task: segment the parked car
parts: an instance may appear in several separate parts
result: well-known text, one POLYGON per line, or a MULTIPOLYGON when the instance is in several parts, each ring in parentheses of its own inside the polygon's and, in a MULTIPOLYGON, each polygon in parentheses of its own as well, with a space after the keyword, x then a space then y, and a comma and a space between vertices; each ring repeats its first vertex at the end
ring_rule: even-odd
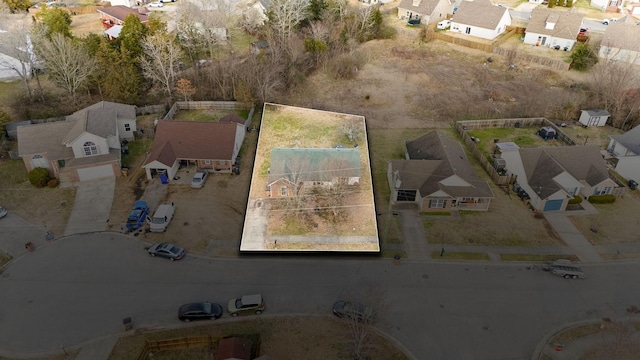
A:
POLYGON ((137 201, 134 203, 134 207, 127 219, 126 226, 128 230, 132 231, 137 229, 143 226, 146 219, 148 215, 149 211, 147 203, 144 201, 137 201))
POLYGON ((631 190, 636 190, 638 186, 638 182, 632 179, 628 180, 628 185, 631 190))
POLYGON ((150 3, 147 5, 150 7, 162 7, 165 5, 161 2, 159 1, 155 1, 150 3))
POLYGON ((610 25, 609 24, 617 21, 617 19, 615 18, 607 18, 609 19, 604 19, 602 22, 602 24, 606 25, 610 25))
POLYGON ((360 303, 356 302, 340 300, 335 302, 333 306, 333 313, 337 316, 341 318, 353 319, 359 321, 373 321, 376 316, 375 311, 364 305, 360 303))
POLYGON ((178 318, 182 321, 188 322, 192 320, 201 320, 206 319, 213 320, 217 319, 221 317, 223 313, 223 308, 220 304, 208 302, 200 302, 198 303, 191 303, 183 305, 178 309, 178 318))
POLYGON ((164 3, 174 2, 177 0, 159 0, 164 3))
POLYGON ((265 307, 264 301, 261 294, 256 294, 254 295, 245 295, 241 297, 230 300, 228 304, 228 312, 231 316, 235 317, 241 314, 254 313, 258 315, 262 313, 265 307))
POLYGON ((451 20, 444 20, 437 23, 437 29, 444 30, 450 28, 451 24, 451 20))
POLYGON ((510 9, 507 5, 503 4, 497 4, 498 7, 506 9, 510 9))
POLYGON ((419 26, 421 24, 421 20, 419 19, 409 19, 407 23, 410 26, 419 26))
POLYGON ((0 206, 0 218, 1 218, 5 217, 8 213, 8 211, 0 206))
POLYGON ((153 257, 158 256, 167 258, 171 260, 171 261, 178 260, 182 259, 185 255, 185 250, 179 246, 168 243, 156 243, 148 248, 148 253, 153 257))
POLYGON ((149 230, 152 232, 164 232, 168 226, 174 214, 175 205, 172 201, 170 204, 161 204, 157 209, 152 217, 147 219, 149 223, 149 230))
POLYGON ((200 170, 195 173, 191 182, 191 188, 202 188, 209 174, 208 171, 207 171, 200 170))

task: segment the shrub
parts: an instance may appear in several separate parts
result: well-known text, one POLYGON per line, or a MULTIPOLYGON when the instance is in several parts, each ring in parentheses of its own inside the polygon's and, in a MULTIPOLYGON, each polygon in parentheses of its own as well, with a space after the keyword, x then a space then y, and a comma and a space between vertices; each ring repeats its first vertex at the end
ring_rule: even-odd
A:
POLYGON ((57 187, 59 184, 59 179, 55 178, 51 178, 53 179, 49 179, 47 183, 47 186, 51 188, 57 187))
POLYGON ((344 54, 334 58, 330 61, 328 69, 335 79, 351 79, 355 78, 358 71, 358 67, 362 65, 363 61, 356 55, 350 54, 344 54))
POLYGON ((596 53, 590 48, 588 43, 582 43, 578 42, 574 47, 573 51, 571 55, 571 68, 579 71, 583 71, 587 70, 591 67, 597 63, 598 59, 596 53))
POLYGON ((580 204, 583 200, 581 196, 575 196, 570 200, 569 200, 568 204, 580 204))
POLYGON ((588 201, 591 203, 598 204, 605 204, 612 203, 616 200, 614 195, 596 195, 588 197, 588 201))
POLYGON ((28 177, 29 180, 31 184, 37 187, 42 187, 46 186, 47 182, 49 179, 49 173, 47 169, 37 167, 39 168, 35 168, 29 172, 28 177))

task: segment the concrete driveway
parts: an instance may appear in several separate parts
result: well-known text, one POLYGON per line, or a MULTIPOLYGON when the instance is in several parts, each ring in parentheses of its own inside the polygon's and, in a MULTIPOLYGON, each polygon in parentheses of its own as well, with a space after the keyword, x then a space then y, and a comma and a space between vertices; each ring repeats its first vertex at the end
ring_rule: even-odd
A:
POLYGON ((74 205, 64 233, 65 236, 76 234, 103 231, 107 230, 107 227, 115 190, 115 177, 111 177, 102 179, 80 183, 77 190, 74 205))

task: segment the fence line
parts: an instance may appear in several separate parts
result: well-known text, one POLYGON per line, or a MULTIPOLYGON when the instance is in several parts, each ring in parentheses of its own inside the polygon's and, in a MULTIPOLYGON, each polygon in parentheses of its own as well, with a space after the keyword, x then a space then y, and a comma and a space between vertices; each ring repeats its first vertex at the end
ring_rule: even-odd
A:
POLYGON ((162 340, 146 341, 142 350, 137 359, 139 360, 143 360, 147 359, 148 354, 152 351, 172 350, 179 349, 195 348, 206 347, 212 347, 220 341, 220 337, 216 336, 190 336, 192 337, 187 337, 167 339, 162 340))
POLYGON ((253 108, 253 104, 233 101, 177 101, 173 105, 167 113, 163 118, 163 120, 169 120, 173 118, 178 110, 205 110, 209 109, 224 110, 229 110, 244 109, 253 108))
POLYGON ((494 47, 490 44, 481 43, 471 40, 449 35, 443 32, 434 32, 431 34, 433 38, 454 44, 491 53, 494 47))
POLYGON ((570 64, 563 61, 524 53, 515 50, 498 47, 494 47, 493 52, 495 53, 511 59, 533 63, 553 68, 560 70, 569 70, 570 64))

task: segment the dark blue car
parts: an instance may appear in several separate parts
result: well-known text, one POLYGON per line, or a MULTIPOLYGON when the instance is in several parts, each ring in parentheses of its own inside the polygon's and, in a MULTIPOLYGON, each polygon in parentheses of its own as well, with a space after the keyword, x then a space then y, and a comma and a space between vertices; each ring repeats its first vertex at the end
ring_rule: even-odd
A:
POLYGON ((148 204, 144 201, 135 201, 134 207, 127 220, 126 226, 128 230, 132 231, 138 229, 143 226, 149 211, 148 204))

